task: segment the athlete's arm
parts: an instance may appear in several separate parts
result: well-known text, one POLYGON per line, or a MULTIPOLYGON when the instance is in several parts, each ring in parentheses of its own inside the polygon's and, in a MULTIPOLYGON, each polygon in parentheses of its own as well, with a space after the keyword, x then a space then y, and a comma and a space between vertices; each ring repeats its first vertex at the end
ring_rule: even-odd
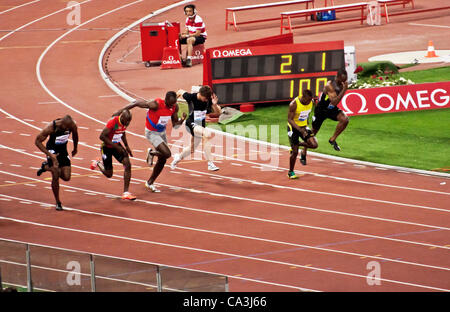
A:
POLYGON ((136 107, 147 109, 151 109, 152 104, 150 103, 155 102, 157 108, 157 105, 155 101, 147 101, 141 100, 137 100, 135 101, 134 101, 128 105, 120 109, 112 114, 112 117, 117 116, 118 116, 125 110, 130 110, 136 107))
POLYGON ((184 122, 187 116, 188 115, 184 112, 183 112, 181 120, 178 116, 179 107, 178 104, 174 104, 176 105, 175 110, 171 117, 172 125, 176 128, 184 122))
POLYGON ((219 117, 221 113, 221 109, 219 105, 218 104, 218 100, 219 102, 217 95, 214 93, 213 93, 211 98, 212 104, 211 109, 212 107, 212 111, 209 115, 211 116, 209 117, 215 118, 219 117))
POLYGON ((117 150, 121 152, 122 152, 122 149, 120 144, 113 143, 109 136, 111 129, 110 129, 107 127, 105 127, 101 133, 99 137, 105 144, 111 146, 117 150))
MULTIPOLYGON (((122 142, 123 142, 127 153, 132 157, 133 157, 133 155, 131 149, 129 148, 126 136, 126 132, 124 132, 122 136, 122 142)), ((118 143, 117 145, 119 145, 118 143)))
POLYGON ((35 145, 47 156, 51 158, 53 162, 53 166, 56 167, 58 166, 56 155, 53 154, 48 151, 43 144, 43 143, 47 138, 53 131, 53 127, 52 123, 50 123, 37 135, 35 141, 35 145))
POLYGON ((73 144, 72 157, 73 157, 77 154, 78 140, 78 135, 77 126, 75 122, 73 122, 72 125, 71 130, 72 134, 73 144))
POLYGON ((188 92, 182 89, 180 89, 175 93, 177 94, 177 98, 183 97, 182 96, 186 93, 188 92))
POLYGON ((291 126, 291 127, 296 129, 299 131, 300 131, 300 127, 295 123, 294 118, 297 107, 297 102, 296 104, 295 98, 289 105, 288 118, 288 122, 291 126))
POLYGON ((343 87, 339 94, 336 94, 336 92, 334 88, 329 84, 324 88, 328 89, 327 92, 327 93, 330 99, 330 104, 336 106, 338 105, 348 88, 348 84, 347 81, 343 82, 343 87))

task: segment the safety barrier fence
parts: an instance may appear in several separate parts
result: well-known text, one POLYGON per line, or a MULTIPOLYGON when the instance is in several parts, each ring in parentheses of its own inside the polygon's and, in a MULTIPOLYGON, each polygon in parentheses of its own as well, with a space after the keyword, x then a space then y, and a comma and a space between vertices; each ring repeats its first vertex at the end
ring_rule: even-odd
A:
POLYGON ((111 291, 120 292, 187 292, 191 291, 200 292, 229 292, 227 276, 194 270, 108 256, 17 241, 4 239, 0 239, 0 287, 8 286, 23 287, 30 291, 83 292, 107 292, 111 291))

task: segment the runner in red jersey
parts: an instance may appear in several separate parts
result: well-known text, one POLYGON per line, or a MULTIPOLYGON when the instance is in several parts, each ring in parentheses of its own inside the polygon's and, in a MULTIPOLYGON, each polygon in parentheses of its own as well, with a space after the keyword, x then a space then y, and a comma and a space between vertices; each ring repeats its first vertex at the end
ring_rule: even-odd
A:
POLYGON ((112 178, 113 174, 112 157, 117 158, 115 159, 124 165, 124 191, 122 195, 122 199, 127 200, 136 200, 135 196, 129 192, 129 186, 131 178, 131 163, 129 159, 129 155, 133 157, 132 152, 128 145, 126 137, 126 129, 131 122, 132 116, 129 110, 122 110, 119 112, 114 113, 111 119, 107 123, 100 136, 100 138, 103 142, 101 147, 102 161, 94 160, 91 165, 91 169, 94 170, 97 166, 103 174, 108 178, 112 178))
POLYGON ((178 117, 178 112, 179 108, 177 102, 177 95, 173 90, 166 93, 165 99, 158 98, 152 101, 136 101, 125 107, 124 110, 130 110, 135 107, 138 107, 148 109, 146 116, 145 127, 145 135, 147 139, 153 146, 155 150, 148 148, 147 161, 151 166, 153 163, 153 157, 157 155, 158 159, 153 169, 152 176, 145 182, 145 186, 153 192, 160 192, 153 184, 162 171, 167 160, 167 159, 171 157, 171 152, 167 143, 166 127, 170 119, 175 129, 183 123, 187 116, 185 112, 180 120, 178 117))

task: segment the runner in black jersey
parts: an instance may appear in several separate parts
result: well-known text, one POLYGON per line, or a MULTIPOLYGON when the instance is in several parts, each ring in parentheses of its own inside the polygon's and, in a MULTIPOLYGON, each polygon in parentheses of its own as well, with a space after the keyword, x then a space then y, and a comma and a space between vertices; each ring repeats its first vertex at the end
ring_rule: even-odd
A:
POLYGON ((348 125, 349 121, 348 117, 342 110, 337 107, 348 88, 347 77, 347 73, 344 69, 340 69, 337 74, 335 80, 329 81, 325 87, 318 103, 315 109, 312 125, 314 135, 316 135, 320 128, 324 120, 328 118, 338 122, 333 136, 329 139, 329 143, 333 146, 336 151, 340 151, 340 148, 336 141, 336 139, 348 125))
POLYGON ((44 172, 49 171, 52 173, 52 189, 56 202, 56 210, 63 210, 59 196, 59 177, 65 181, 69 181, 71 177, 71 163, 67 149, 67 144, 70 134, 72 134, 73 144, 72 157, 77 154, 78 136, 77 127, 75 122, 68 114, 62 118, 58 118, 47 125, 37 136, 35 140, 35 144, 41 151, 45 153, 47 157, 47 161, 43 162, 41 167, 36 174, 39 176, 44 172), (45 147, 42 143, 49 137, 45 147))
POLYGON ((218 104, 218 99, 209 86, 202 86, 197 93, 189 93, 183 90, 179 90, 177 93, 177 97, 183 97, 188 104, 189 110, 189 115, 186 121, 186 127, 188 131, 192 136, 191 145, 184 148, 181 154, 174 154, 174 159, 171 164, 171 169, 175 169, 178 162, 180 161, 195 151, 202 140, 203 144, 205 156, 208 162, 208 170, 213 171, 219 170, 212 161, 211 148, 210 140, 212 136, 212 132, 206 127, 206 115, 212 113, 216 116, 219 116, 221 112, 220 108, 218 104))

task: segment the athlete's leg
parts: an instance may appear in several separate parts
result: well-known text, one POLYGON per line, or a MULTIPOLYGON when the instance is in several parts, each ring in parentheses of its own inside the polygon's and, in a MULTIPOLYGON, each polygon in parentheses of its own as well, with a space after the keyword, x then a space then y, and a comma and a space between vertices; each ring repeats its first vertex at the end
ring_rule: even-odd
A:
POLYGON ((152 175, 150 177, 147 181, 149 185, 153 184, 156 179, 162 171, 167 160, 167 159, 171 157, 171 152, 169 148, 165 142, 161 142, 156 148, 155 155, 159 157, 153 169, 152 175))
POLYGON ((347 126, 349 122, 349 119, 346 114, 342 111, 341 110, 337 116, 337 119, 338 123, 336 127, 335 131, 333 135, 329 140, 332 142, 336 141, 337 137, 344 131, 347 126))
POLYGON ((59 195, 59 184, 60 172, 60 168, 58 168, 51 166, 48 171, 50 171, 52 175, 52 181, 51 185, 55 200, 57 205, 61 205, 61 203, 59 195))
POLYGON ((299 144, 292 144, 291 147, 292 149, 290 157, 290 167, 289 171, 291 172, 294 171, 295 164, 298 154, 299 144))
POLYGON ((60 173, 59 171, 60 177, 61 179, 65 181, 70 181, 71 177, 71 167, 69 166, 65 166, 61 168, 60 169, 60 173))
MULTIPOLYGON (((128 156, 125 156, 122 160, 121 164, 122 163, 124 167, 124 193, 127 192, 128 192, 131 178, 131 164, 130 160, 128 156)), ((111 177, 112 175, 112 169, 111 171, 111 177)))

